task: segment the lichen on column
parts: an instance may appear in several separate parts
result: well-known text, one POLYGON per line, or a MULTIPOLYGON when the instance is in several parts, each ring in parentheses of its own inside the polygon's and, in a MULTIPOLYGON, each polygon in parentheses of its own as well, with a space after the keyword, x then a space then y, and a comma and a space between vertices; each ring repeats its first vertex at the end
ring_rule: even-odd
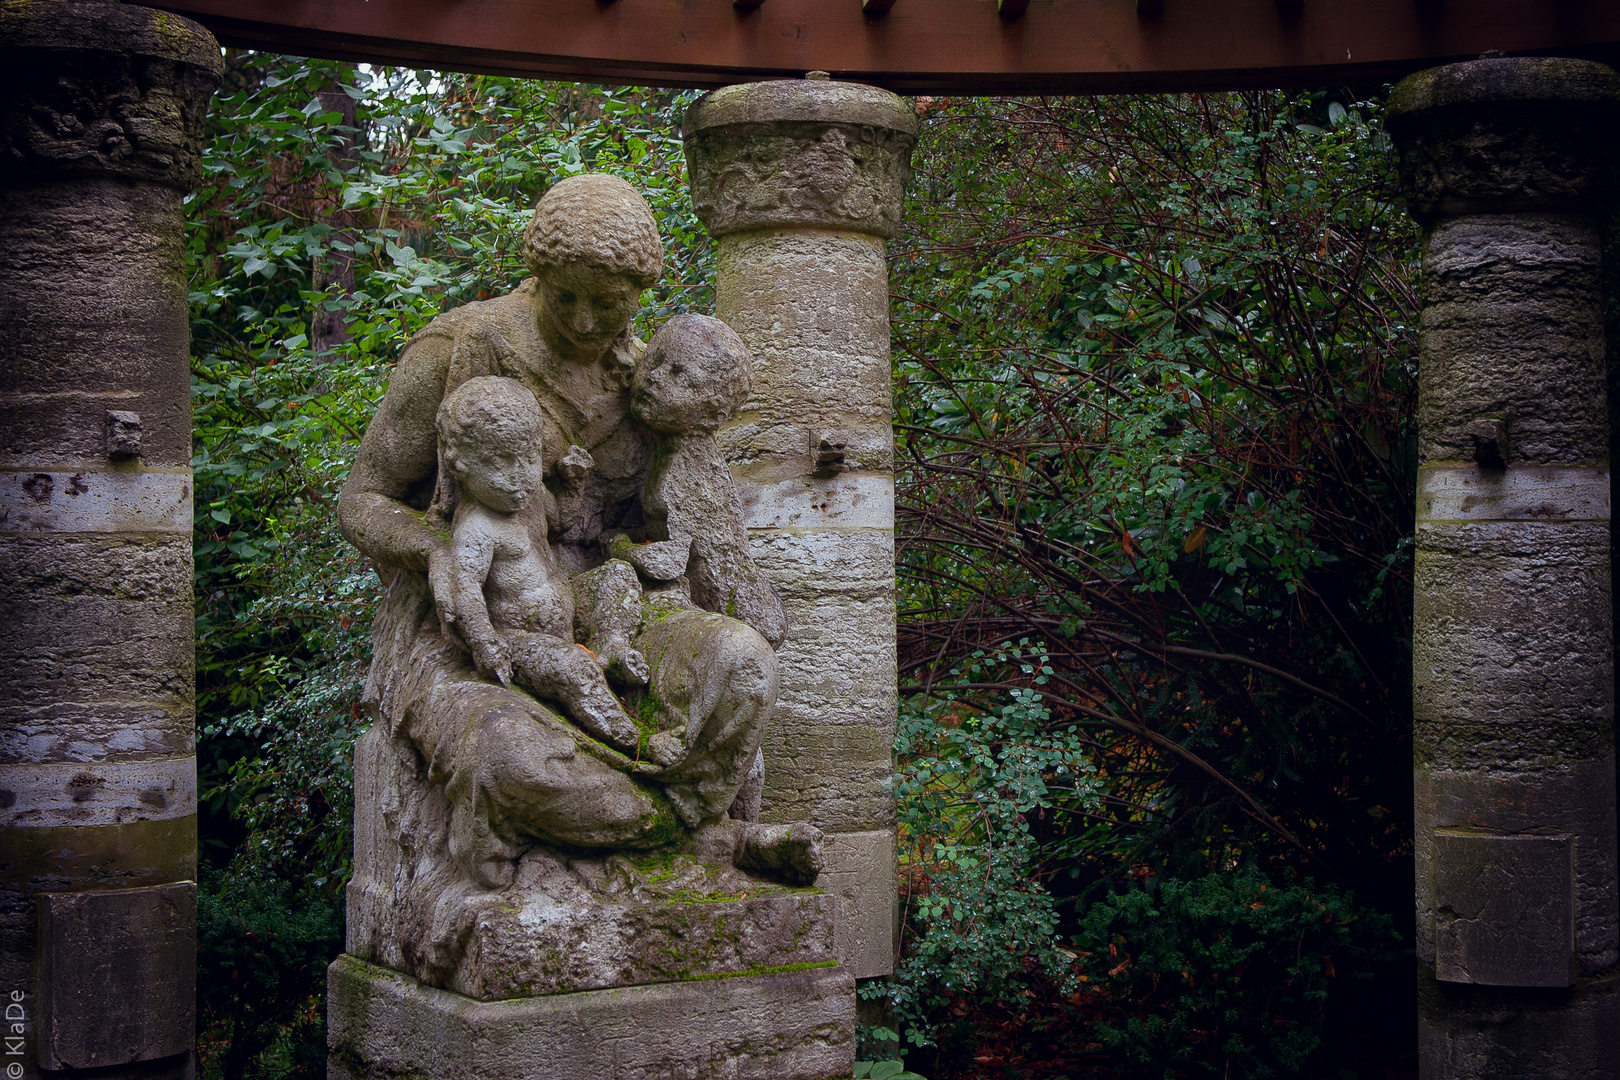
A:
POLYGON ((754 558, 788 605, 789 631, 781 650, 782 682, 775 719, 766 738, 764 820, 810 820, 829 835, 822 886, 841 895, 840 960, 859 978, 891 972, 895 885, 891 750, 896 703, 892 410, 887 275, 884 241, 896 233, 917 123, 907 102, 883 90, 819 78, 731 86, 706 96, 689 110, 683 129, 696 211, 718 243, 717 314, 737 331, 752 351, 757 367, 753 394, 720 437, 743 493, 754 558))
POLYGON ((1395 88, 1389 114, 1410 210, 1426 228, 1421 326, 1414 650, 1416 877, 1421 1066, 1424 1077, 1612 1076, 1620 1043, 1608 428, 1599 269, 1601 216, 1612 208, 1612 133, 1620 116, 1620 76, 1605 65, 1557 58, 1491 58, 1421 72, 1395 88))
POLYGON ((98 3, 24 3, 0 2, 0 566, 0 829, 0 986, 26 994, 27 1067, 67 1071, 152 1061, 150 1076, 185 1074, 194 1031, 196 796, 191 528, 191 421, 182 197, 193 184, 207 102, 220 77, 219 47, 206 31, 185 19, 140 7, 98 3))

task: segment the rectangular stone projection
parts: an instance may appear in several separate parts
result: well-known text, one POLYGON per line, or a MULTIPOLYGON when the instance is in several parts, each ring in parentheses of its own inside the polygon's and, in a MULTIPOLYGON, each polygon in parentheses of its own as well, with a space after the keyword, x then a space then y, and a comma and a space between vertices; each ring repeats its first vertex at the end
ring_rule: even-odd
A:
POLYGON ((807 820, 831 834, 824 885, 844 900, 838 935, 841 961, 859 978, 892 971, 895 893, 894 810, 889 785, 896 702, 892 404, 885 239, 897 231, 917 122, 906 101, 876 88, 810 78, 727 87, 705 97, 688 111, 684 131, 695 208, 718 244, 717 313, 748 343, 755 361, 753 396, 720 436, 743 494, 755 559, 784 598, 791 626, 779 653, 783 675, 777 715, 766 741, 765 821, 807 820))
POLYGON ((222 71, 218 45, 206 31, 183 18, 132 5, 64 2, 0 5, 0 568, 0 984, 27 1017, 23 1077, 137 1066, 142 1077, 187 1076, 194 1028, 196 813, 188 320, 182 198, 194 182, 205 110, 222 71))
POLYGON ((1599 225, 1612 203, 1612 132, 1620 121, 1620 75, 1604 65, 1574 60, 1501 57, 1436 68, 1403 80, 1391 96, 1388 126, 1398 146, 1409 209, 1426 228, 1420 337, 1419 431, 1413 656, 1417 945, 1420 999, 1420 1067, 1423 1078, 1613 1077, 1620 1054, 1620 891, 1617 881, 1609 459, 1599 225))

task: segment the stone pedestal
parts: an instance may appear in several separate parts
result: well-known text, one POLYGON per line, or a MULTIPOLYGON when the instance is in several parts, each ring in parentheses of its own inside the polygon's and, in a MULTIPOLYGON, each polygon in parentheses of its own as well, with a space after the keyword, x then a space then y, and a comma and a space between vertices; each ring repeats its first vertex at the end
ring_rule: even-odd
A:
POLYGON ((408 741, 390 736, 379 722, 355 746, 355 873, 347 892, 347 948, 329 972, 330 1077, 385 1079, 402 1075, 590 1080, 619 1076, 836 1080, 852 1070, 856 1002, 853 981, 834 952, 835 897, 815 888, 788 887, 752 877, 728 865, 677 854, 566 854, 536 846, 520 857, 511 885, 498 889, 479 888, 449 860, 450 803, 408 741))
POLYGON ((1502 57, 1429 70, 1401 82, 1390 101, 1389 128, 1399 145, 1409 206, 1428 230, 1423 269, 1414 659, 1417 910, 1422 1071, 1425 1078, 1613 1077, 1620 1057, 1620 907, 1617 902, 1608 432, 1599 269, 1601 215, 1611 206, 1613 133, 1620 122, 1620 76, 1603 65, 1571 60, 1502 57))
POLYGON ((849 1076, 853 1070, 855 1006, 852 978, 838 966, 697 981, 669 983, 486 1002, 426 986, 407 976, 345 956, 331 966, 328 987, 330 1038, 329 1080, 382 1080, 426 1075, 438 1080, 615 1080, 622 1078, 724 1078, 728 1080, 825 1080, 849 1076))
POLYGON ((764 821, 810 821, 829 834, 828 867, 821 884, 841 897, 838 955, 858 978, 891 972, 896 894, 891 751, 896 702, 892 407, 885 239, 896 233, 917 125, 909 104, 891 93, 866 86, 811 79, 737 85, 708 94, 689 110, 683 129, 696 211, 718 244, 717 312, 747 343, 756 362, 753 395, 720 436, 743 493, 754 559, 783 597, 790 617, 776 717, 766 737, 764 821))
POLYGON ((23 1073, 176 1076, 188 1071, 194 1026, 196 809, 193 702, 191 423, 182 196, 194 182, 205 109, 222 71, 218 46, 205 30, 182 18, 132 5, 4 0, 0 5, 0 567, 0 984, 26 1022, 23 1073))

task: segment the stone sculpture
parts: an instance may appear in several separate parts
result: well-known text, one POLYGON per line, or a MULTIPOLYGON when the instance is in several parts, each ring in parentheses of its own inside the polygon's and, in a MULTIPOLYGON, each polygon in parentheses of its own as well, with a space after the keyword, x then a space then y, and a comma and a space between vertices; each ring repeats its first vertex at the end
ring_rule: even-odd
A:
MULTIPOLYGON (((809 887, 821 869, 820 832, 805 824, 758 824, 762 736, 776 699, 785 608, 750 559, 738 495, 713 434, 749 393, 749 352, 724 322, 696 315, 676 316, 644 347, 628 331, 642 291, 659 277, 663 249, 649 208, 623 180, 589 174, 559 182, 541 200, 523 241, 533 276, 511 294, 448 312, 407 343, 339 503, 343 533, 377 564, 389 587, 374 623, 374 662, 365 697, 377 720, 356 749, 356 869, 349 891, 347 955, 331 969, 333 1075, 393 1075, 398 1068, 444 1071, 413 1059, 398 1026, 447 1025, 469 1061, 484 1031, 464 1002, 531 998, 537 1011, 519 1023, 509 1008, 491 1022, 531 1033, 557 1021, 561 993, 579 1010, 582 992, 606 991, 597 1020, 610 1028, 632 987, 666 1002, 672 1026, 637 1052, 681 1075, 709 1075, 712 1033, 692 1033, 678 1015, 732 996, 751 1018, 746 1052, 788 1075, 838 1076, 852 1053, 853 987, 833 955, 834 898, 809 887)), ((569 1067, 592 1076, 595 1051, 569 1067)))

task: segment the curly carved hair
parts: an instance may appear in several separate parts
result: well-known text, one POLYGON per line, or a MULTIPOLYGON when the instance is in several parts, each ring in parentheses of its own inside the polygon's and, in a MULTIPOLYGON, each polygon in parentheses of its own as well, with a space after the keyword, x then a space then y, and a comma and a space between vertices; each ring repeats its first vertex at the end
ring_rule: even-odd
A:
POLYGON ((436 427, 443 449, 452 452, 488 449, 509 450, 538 449, 542 436, 542 415, 534 395, 518 381, 506 377, 486 376, 464 381, 443 399, 436 416, 436 427))
POLYGON ((624 180, 605 174, 587 174, 563 179, 548 190, 540 200, 523 236, 525 259, 532 273, 539 277, 546 269, 573 263, 582 263, 634 278, 645 288, 654 285, 662 274, 663 247, 655 219, 644 199, 624 180))

